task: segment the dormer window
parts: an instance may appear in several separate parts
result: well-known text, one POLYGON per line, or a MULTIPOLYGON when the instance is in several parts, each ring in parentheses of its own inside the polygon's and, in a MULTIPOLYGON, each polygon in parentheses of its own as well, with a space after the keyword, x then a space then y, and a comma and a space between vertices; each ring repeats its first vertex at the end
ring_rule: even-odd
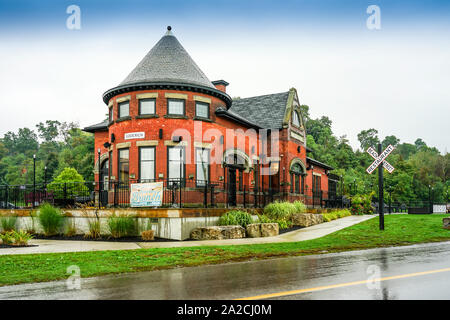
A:
POLYGON ((297 127, 300 127, 300 119, 299 115, 297 111, 294 111, 292 115, 292 124, 297 127))

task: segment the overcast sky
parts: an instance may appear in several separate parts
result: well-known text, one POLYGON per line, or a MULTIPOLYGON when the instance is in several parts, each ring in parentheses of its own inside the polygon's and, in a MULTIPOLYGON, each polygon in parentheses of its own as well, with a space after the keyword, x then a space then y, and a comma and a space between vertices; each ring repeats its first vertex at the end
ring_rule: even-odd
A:
POLYGON ((380 138, 394 134, 404 142, 412 143, 418 138, 446 153, 449 149, 450 85, 450 1, 262 1, 176 1, 44 1, 0 0, 0 94, 1 100, 0 135, 50 119, 78 122, 83 127, 102 121, 108 111, 102 100, 103 92, 119 84, 163 35, 170 24, 174 34, 211 81, 223 79, 230 83, 228 90, 230 96, 246 97, 285 91, 294 86, 298 91, 301 103, 309 105, 312 117, 328 116, 333 122, 333 131, 338 136, 347 135, 353 147, 358 147, 356 133, 369 128, 378 128, 380 138), (69 30, 66 26, 66 8, 73 3, 81 8, 81 30, 69 30), (369 5, 379 5, 381 12, 381 30, 369 30, 365 24, 369 14, 365 12, 369 5))

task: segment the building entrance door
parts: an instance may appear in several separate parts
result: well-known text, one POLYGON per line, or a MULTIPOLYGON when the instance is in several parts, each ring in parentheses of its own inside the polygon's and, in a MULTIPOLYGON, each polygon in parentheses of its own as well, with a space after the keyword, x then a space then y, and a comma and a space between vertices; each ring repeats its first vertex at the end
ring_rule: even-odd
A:
POLYGON ((228 205, 232 206, 236 206, 236 168, 232 167, 228 167, 228 205))

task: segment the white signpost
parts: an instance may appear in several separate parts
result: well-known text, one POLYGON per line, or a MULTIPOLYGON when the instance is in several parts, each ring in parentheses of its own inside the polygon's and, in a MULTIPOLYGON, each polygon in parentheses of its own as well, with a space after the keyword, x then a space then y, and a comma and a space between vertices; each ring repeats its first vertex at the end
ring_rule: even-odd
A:
POLYGON ((381 153, 381 144, 378 144, 378 153, 371 147, 368 148, 367 151, 374 159, 373 163, 365 171, 370 174, 377 168, 379 173, 379 204, 380 230, 384 230, 384 202, 383 195, 384 197, 383 182, 383 168, 385 168, 389 173, 393 172, 395 168, 386 161, 385 160, 390 153, 394 150, 394 146, 390 145, 381 153))

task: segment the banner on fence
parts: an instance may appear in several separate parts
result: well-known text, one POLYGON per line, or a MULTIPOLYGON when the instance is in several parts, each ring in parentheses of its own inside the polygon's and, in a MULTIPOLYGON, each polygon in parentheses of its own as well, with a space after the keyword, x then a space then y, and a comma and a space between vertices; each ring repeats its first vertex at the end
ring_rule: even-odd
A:
POLYGON ((163 182, 155 182, 153 183, 143 183, 131 184, 130 203, 130 207, 154 207, 162 205, 163 197, 163 182))

